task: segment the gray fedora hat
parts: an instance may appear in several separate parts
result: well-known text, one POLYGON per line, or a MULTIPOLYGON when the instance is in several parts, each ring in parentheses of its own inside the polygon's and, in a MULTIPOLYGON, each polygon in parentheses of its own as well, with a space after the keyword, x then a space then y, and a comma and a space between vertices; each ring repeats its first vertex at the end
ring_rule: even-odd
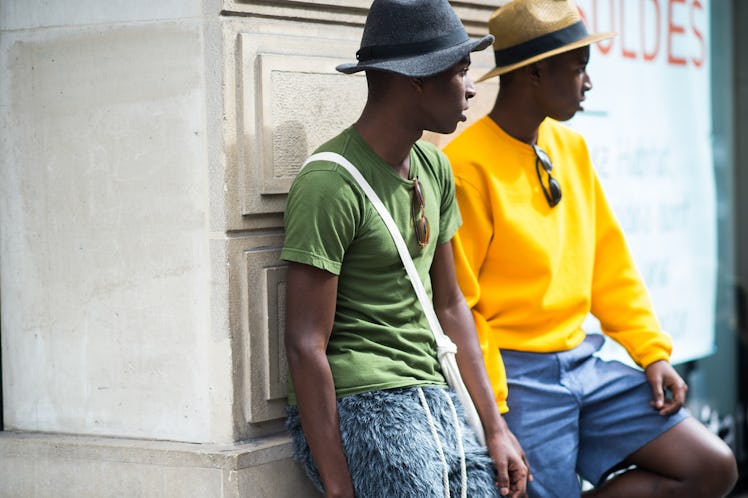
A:
POLYGON ((487 35, 478 40, 471 40, 458 16, 446 0, 374 0, 367 16, 360 47, 356 54, 357 62, 338 65, 336 70, 348 74, 364 70, 376 70, 396 73, 412 77, 425 77, 437 74, 456 64, 471 52, 488 47, 494 40, 493 35, 487 35))

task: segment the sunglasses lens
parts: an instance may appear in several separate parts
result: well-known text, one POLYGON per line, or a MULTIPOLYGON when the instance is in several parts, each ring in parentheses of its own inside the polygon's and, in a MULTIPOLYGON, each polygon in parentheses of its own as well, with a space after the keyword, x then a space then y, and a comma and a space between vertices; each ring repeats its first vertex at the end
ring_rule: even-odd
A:
POLYGON ((561 191, 560 185, 556 179, 549 175, 549 179, 550 203, 551 207, 557 205, 560 201, 562 196, 561 191))
POLYGON ((413 181, 414 191, 413 200, 413 204, 420 209, 424 207, 425 203, 421 189, 420 184, 417 178, 414 178, 413 181))
POLYGON ((424 247, 428 245, 430 230, 429 222, 425 215, 425 202, 418 178, 413 178, 413 193, 411 205, 411 213, 417 240, 420 246, 424 247))
POLYGON ((416 235, 418 242, 420 246, 425 247, 428 243, 430 232, 430 227, 427 218, 424 216, 414 220, 415 226, 416 235))
POLYGON ((551 176, 553 165, 550 158, 544 150, 536 146, 532 146, 536 156, 536 167, 537 173, 543 192, 550 207, 556 206, 560 201, 562 197, 561 188, 559 182, 551 176), (548 187, 544 183, 537 164, 540 164, 547 175, 548 187))
POLYGON ((544 150, 534 145, 534 149, 537 157, 540 161, 545 171, 549 173, 552 171, 553 166, 550 158, 544 150))

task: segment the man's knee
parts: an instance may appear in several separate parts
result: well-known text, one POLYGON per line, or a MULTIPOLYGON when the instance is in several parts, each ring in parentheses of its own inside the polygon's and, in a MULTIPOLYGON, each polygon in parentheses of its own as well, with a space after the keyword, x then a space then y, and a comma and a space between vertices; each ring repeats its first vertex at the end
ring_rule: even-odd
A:
POLYGON ((638 467, 679 483, 684 496, 698 496, 723 497, 735 486, 738 476, 736 459, 728 445, 696 420, 689 417, 632 455, 629 461, 638 467))
POLYGON ((693 478, 701 483, 700 487, 704 488, 699 496, 726 496, 734 487, 738 478, 738 472, 736 460, 733 453, 727 445, 723 443, 720 445, 714 445, 714 449, 702 459, 703 472, 700 479, 698 475, 693 478))

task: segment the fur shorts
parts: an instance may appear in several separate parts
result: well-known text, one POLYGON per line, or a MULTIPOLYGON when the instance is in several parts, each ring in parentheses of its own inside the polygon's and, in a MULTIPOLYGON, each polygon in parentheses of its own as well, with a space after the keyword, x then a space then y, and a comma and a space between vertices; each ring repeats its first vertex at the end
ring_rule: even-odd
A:
MULTIPOLYGON (((413 498, 444 497, 443 472, 444 468, 426 412, 420 400, 417 387, 411 387, 352 395, 338 399, 338 408, 342 440, 357 498, 389 498, 398 497, 413 498)), ((496 471, 485 447, 479 445, 471 428, 465 423, 461 405, 452 391, 441 387, 426 386, 422 388, 449 471, 450 496, 459 498, 461 491, 461 458, 451 408, 445 393, 450 396, 457 412, 462 434, 467 474, 467 496, 471 498, 500 497, 496 484, 496 471)), ((288 406, 287 426, 292 438, 294 456, 304 467, 309 477, 322 493, 324 489, 304 435, 296 406, 288 406)))

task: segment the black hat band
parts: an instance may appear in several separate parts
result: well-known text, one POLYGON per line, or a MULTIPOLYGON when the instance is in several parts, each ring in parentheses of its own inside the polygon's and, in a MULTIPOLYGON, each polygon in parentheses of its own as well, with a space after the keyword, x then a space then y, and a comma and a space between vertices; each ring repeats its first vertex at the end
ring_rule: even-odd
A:
POLYGON ((459 28, 445 35, 424 41, 411 43, 362 47, 356 53, 356 57, 359 62, 363 62, 375 59, 384 59, 418 55, 431 52, 450 47, 469 40, 467 33, 463 28, 459 28))
POLYGON ((497 68, 511 65, 528 59, 537 55, 545 53, 585 38, 588 34, 584 23, 580 20, 572 25, 505 49, 494 51, 497 68))

